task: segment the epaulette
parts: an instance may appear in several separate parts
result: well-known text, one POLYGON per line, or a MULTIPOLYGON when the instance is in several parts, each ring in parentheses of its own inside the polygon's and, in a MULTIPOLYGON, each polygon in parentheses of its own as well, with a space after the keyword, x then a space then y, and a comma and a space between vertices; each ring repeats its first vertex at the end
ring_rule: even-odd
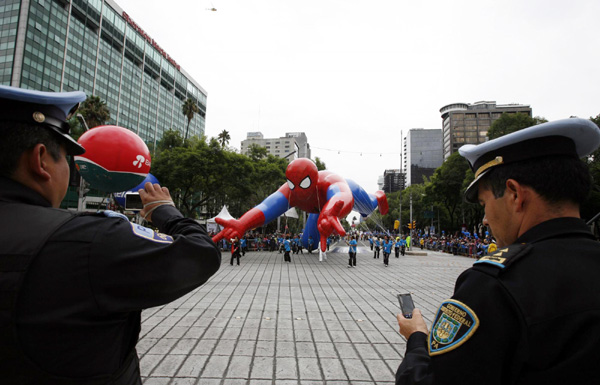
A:
POLYGON ((513 244, 508 247, 496 250, 493 254, 483 257, 474 263, 474 267, 478 265, 481 266, 487 266, 491 265, 497 267, 501 271, 507 268, 517 260, 528 253, 531 248, 531 244, 513 244))

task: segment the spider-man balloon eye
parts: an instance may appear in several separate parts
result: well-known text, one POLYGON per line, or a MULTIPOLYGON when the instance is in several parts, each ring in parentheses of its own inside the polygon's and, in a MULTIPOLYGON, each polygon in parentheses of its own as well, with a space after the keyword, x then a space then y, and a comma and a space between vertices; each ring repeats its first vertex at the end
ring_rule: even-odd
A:
POLYGON ((290 180, 287 180, 288 188, 289 186, 290 190, 292 190, 296 187, 295 186, 290 180))
POLYGON ((311 182, 310 177, 306 176, 302 181, 299 186, 303 189, 306 189, 310 187, 311 186, 311 182))

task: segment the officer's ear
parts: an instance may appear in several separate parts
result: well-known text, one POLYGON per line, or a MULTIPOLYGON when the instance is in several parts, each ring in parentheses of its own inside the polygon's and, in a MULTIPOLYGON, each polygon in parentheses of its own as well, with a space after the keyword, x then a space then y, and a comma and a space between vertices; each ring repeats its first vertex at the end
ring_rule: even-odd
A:
POLYGON ((517 211, 522 211, 528 195, 529 189, 524 186, 517 181, 513 179, 508 179, 506 183, 506 187, 505 194, 509 200, 510 203, 514 206, 517 211))
POLYGON ((52 157, 47 148, 44 144, 38 143, 30 150, 25 152, 27 166, 29 173, 37 179, 41 179, 43 181, 47 181, 51 179, 51 174, 49 169, 50 165, 51 157, 52 157))

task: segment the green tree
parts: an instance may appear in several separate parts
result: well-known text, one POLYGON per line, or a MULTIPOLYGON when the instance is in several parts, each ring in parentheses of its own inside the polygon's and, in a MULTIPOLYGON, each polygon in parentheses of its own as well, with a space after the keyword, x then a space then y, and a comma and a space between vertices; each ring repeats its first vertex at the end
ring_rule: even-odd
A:
POLYGON ((183 115, 187 118, 187 125, 184 138, 184 141, 187 140, 189 128, 191 122, 195 115, 195 114, 199 112, 199 109, 196 103, 192 98, 189 98, 183 103, 182 107, 182 111, 183 115))
POLYGON ((248 156, 249 156, 251 160, 256 161, 267 157, 268 153, 268 150, 264 147, 254 143, 249 146, 248 151, 248 156))
POLYGON ((88 96, 81 106, 77 112, 83 116, 89 128, 92 128, 103 125, 110 119, 110 112, 105 102, 100 97, 96 96, 88 96))
POLYGON ((218 139, 220 143, 222 148, 225 148, 226 146, 229 142, 231 138, 229 132, 226 130, 224 130, 218 135, 218 139))
POLYGON ((314 162, 315 162, 316 165, 318 170, 320 171, 322 170, 326 170, 327 168, 325 163, 318 157, 316 157, 314 162))
MULTIPOLYGON (((600 212, 600 147, 590 155, 586 160, 587 161, 592 178, 592 190, 588 198, 581 207, 581 216, 587 220, 591 219, 600 212)), ((595 117, 590 117, 591 121, 600 127, 600 114, 595 117)))
POLYGON ((497 138, 516 131, 542 123, 547 122, 546 118, 540 117, 531 118, 528 114, 522 113, 510 114, 512 113, 503 113, 500 117, 492 123, 487 135, 490 140, 497 138))
POLYGON ((430 180, 432 182, 426 186, 426 194, 432 202, 437 202, 445 211, 449 218, 451 229, 457 229, 461 226, 457 223, 458 215, 458 209, 460 209, 463 202, 464 183, 467 172, 470 168, 466 159, 461 156, 456 152, 449 157, 434 173, 430 180))

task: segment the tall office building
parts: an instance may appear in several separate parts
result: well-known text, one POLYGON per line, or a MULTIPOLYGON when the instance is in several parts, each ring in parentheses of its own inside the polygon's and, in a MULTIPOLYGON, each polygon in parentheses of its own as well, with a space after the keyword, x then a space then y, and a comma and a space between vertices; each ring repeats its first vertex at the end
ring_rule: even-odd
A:
POLYGON ((441 166, 443 162, 442 151, 442 129, 410 129, 404 139, 403 148, 403 168, 406 175, 406 186, 423 183, 423 176, 431 177, 436 169, 441 166))
POLYGON ((400 171, 402 170, 396 169, 389 169, 384 171, 383 180, 383 186, 380 188, 386 193, 391 193, 405 189, 405 174, 400 171))
POLYGON ((44 91, 65 91, 80 90, 89 95, 98 96, 105 101, 110 112, 110 123, 127 128, 135 132, 152 148, 164 131, 172 128, 183 133, 187 126, 187 120, 182 113, 182 105, 187 98, 194 99, 200 112, 191 121, 189 135, 204 135, 207 96, 206 91, 183 70, 178 63, 125 12, 113 0, 6 0, 0 2, 0 84, 44 91))
POLYGON ((243 154, 248 154, 249 150, 252 145, 257 145, 266 148, 269 154, 279 157, 289 159, 289 161, 299 158, 311 158, 311 153, 310 146, 308 142, 307 137, 304 132, 296 132, 286 133, 284 137, 274 138, 265 138, 261 132, 247 132, 247 138, 241 142, 240 152, 243 154))
POLYGON ((523 113, 532 116, 532 111, 529 105, 511 104, 501 105, 497 105, 495 101, 481 101, 473 104, 461 103, 455 103, 444 106, 440 110, 441 116, 443 120, 443 155, 445 160, 460 148, 463 144, 478 144, 487 141, 487 133, 493 122, 499 118, 504 113, 514 114, 515 113, 523 113))

